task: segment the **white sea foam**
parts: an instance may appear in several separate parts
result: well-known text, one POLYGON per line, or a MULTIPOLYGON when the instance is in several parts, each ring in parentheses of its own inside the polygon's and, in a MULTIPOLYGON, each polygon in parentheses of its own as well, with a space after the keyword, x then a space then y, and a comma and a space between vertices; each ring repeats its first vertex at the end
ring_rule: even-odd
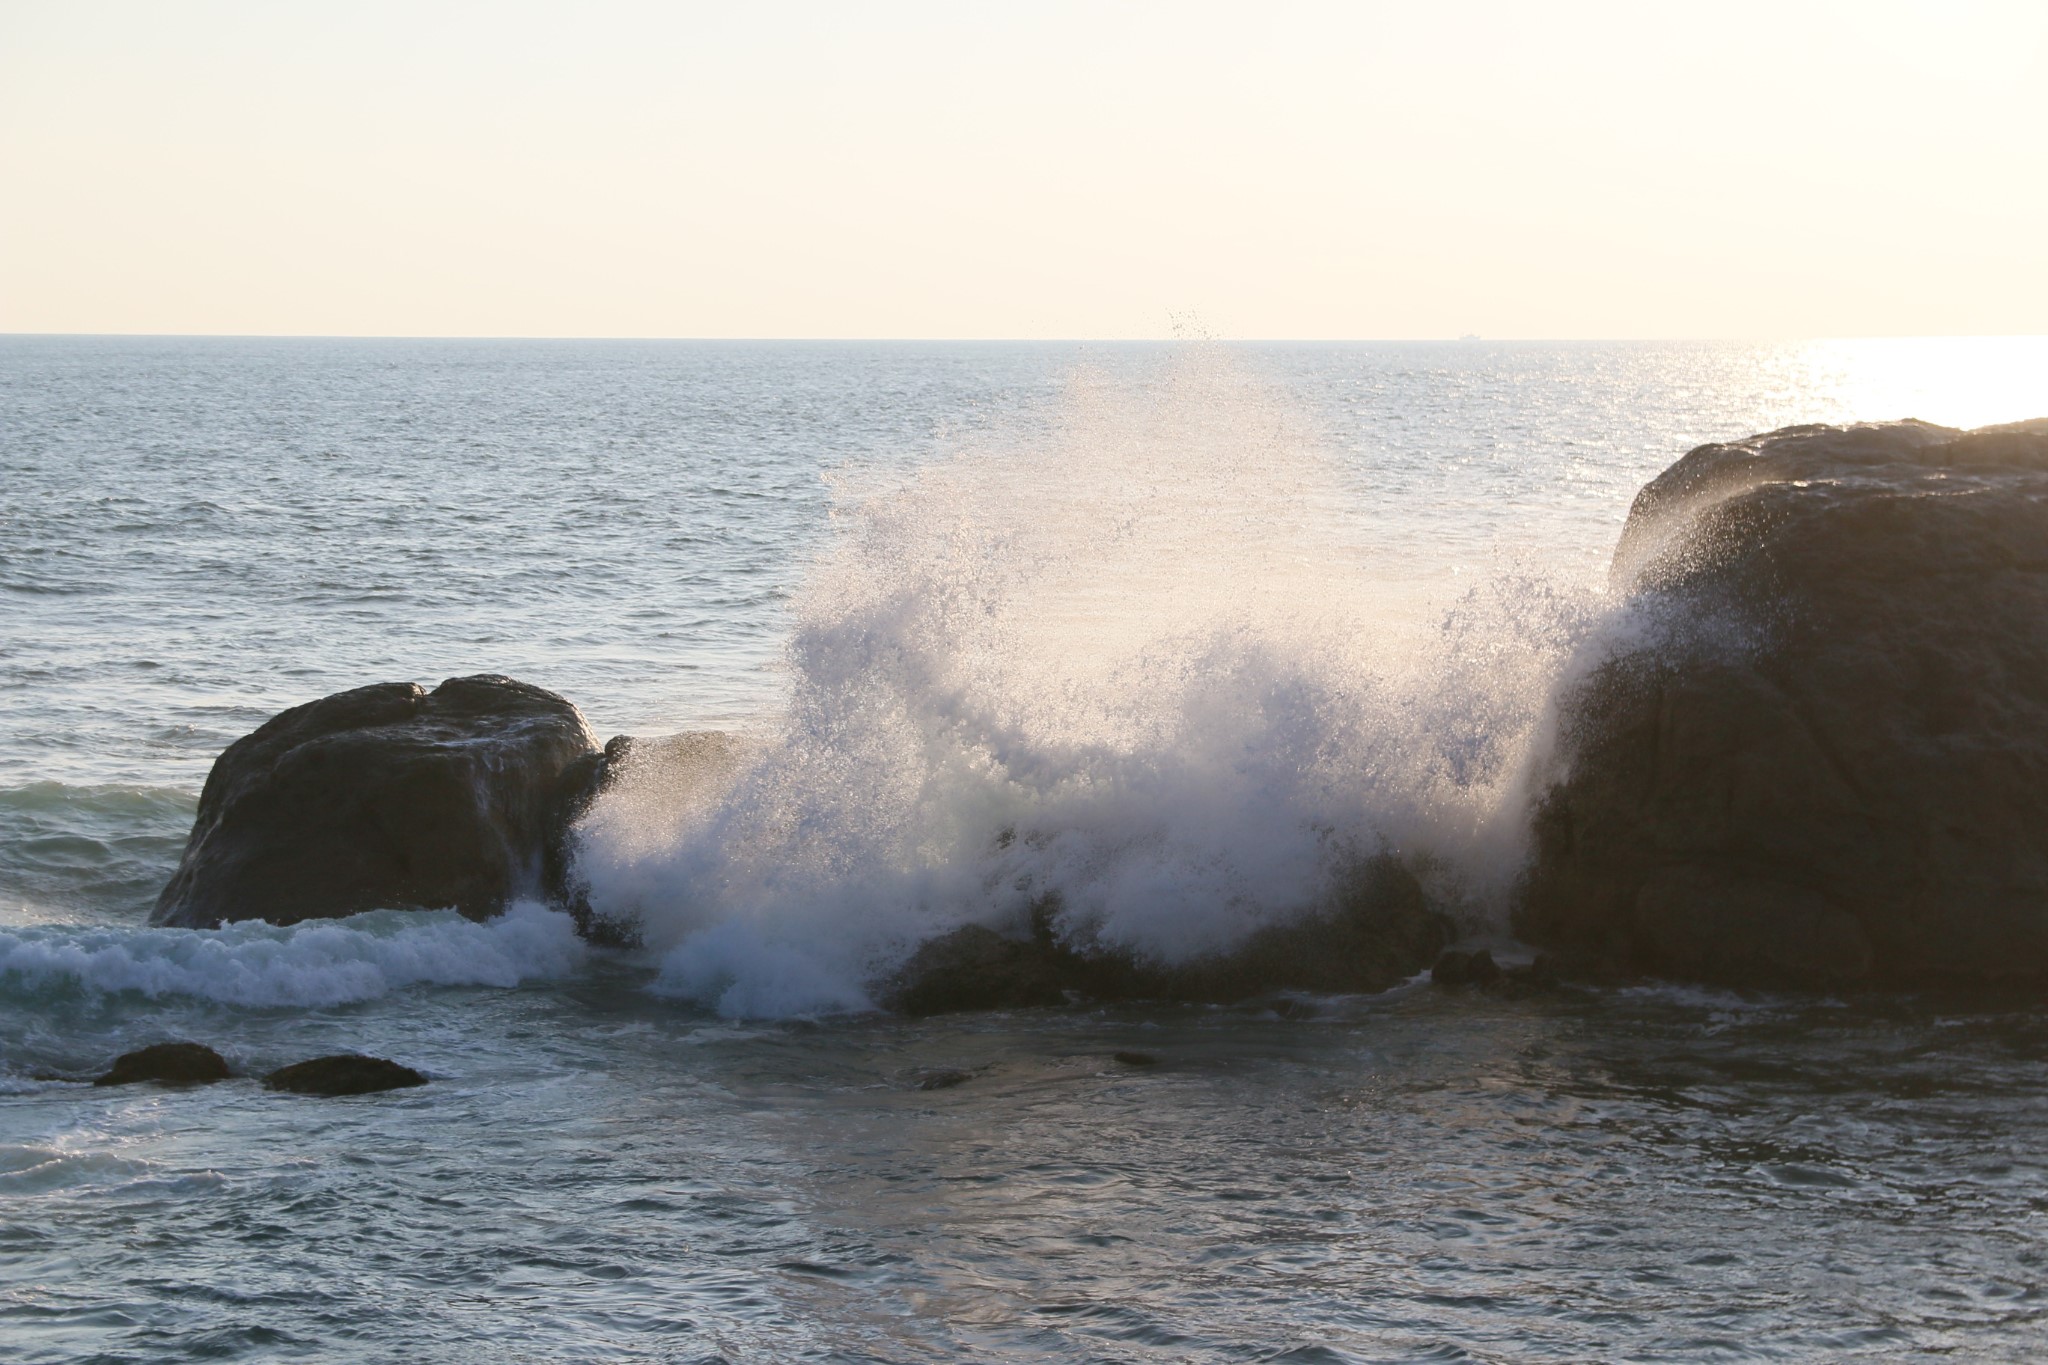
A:
POLYGON ((62 992, 138 993, 148 997, 191 996, 248 1007, 329 1006, 370 999, 418 985, 516 986, 529 980, 559 977, 575 969, 585 953, 568 916, 533 903, 520 903, 497 919, 477 924, 451 912, 375 912, 342 920, 309 922, 282 928, 254 921, 211 931, 54 925, 0 930, 0 991, 10 995, 62 992))
POLYGON ((892 487, 854 474, 840 480, 833 549, 808 575, 788 656, 788 713, 727 789, 689 802, 626 785, 586 821, 580 862, 601 911, 637 918, 664 961, 659 987, 741 1017, 864 1008, 870 986, 922 938, 959 923, 1017 924, 1037 897, 1057 892, 1059 934, 1170 963, 1231 949, 1258 928, 1305 912, 1352 859, 1388 851, 1403 857, 1476 920, 1494 913, 1522 854, 1522 779, 1539 740, 1550 687, 1598 606, 1590 593, 1507 573, 1468 593, 1426 631, 1363 572, 1357 509, 1370 502, 1369 480, 1338 462, 1272 395, 1213 353, 1196 349, 1146 387, 1077 379, 1049 434, 972 446, 892 487))

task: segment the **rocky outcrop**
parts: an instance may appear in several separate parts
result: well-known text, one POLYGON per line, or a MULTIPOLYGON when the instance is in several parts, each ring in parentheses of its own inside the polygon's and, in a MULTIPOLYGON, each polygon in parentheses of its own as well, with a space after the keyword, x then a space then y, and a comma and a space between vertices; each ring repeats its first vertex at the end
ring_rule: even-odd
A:
POLYGON ((293 1093, 326 1096, 345 1096, 379 1092, 428 1084, 428 1078, 416 1070, 388 1060, 359 1054, 340 1054, 317 1058, 283 1067, 266 1075, 262 1082, 265 1088, 293 1093))
POLYGON ((1523 937, 1619 968, 1746 986, 2048 982, 2048 421, 1965 432, 1913 422, 1843 428, 1799 427, 1691 452, 1637 497, 1614 560, 1616 587, 1629 596, 1637 644, 1610 657, 1561 699, 1561 776, 1538 801, 1534 860, 1516 922, 1523 937))
POLYGON ((113 1086, 143 1082, 171 1085, 203 1084, 228 1079, 232 1073, 226 1061, 213 1049, 201 1044, 180 1041, 157 1044, 123 1054, 115 1060, 109 1070, 94 1081, 96 1086, 113 1086))
POLYGON ((1097 945, 1065 941, 1057 931, 1058 902, 1048 898, 1035 906, 1028 934, 1007 936, 980 925, 965 926, 926 942, 877 994, 885 1007, 913 1015, 1057 1005, 1073 1000, 1231 1003, 1278 991, 1375 992, 1390 988, 1426 969, 1451 938, 1449 921, 1431 907, 1416 878, 1392 858, 1373 859, 1356 870, 1332 905, 1299 921, 1264 928, 1231 953, 1168 966, 1097 945))
POLYGON ((365 686, 285 711, 224 750, 209 774, 183 860, 158 900, 151 923, 199 928, 255 918, 282 924, 390 907, 453 908, 474 919, 495 916, 515 896, 542 892, 550 848, 558 852, 568 816, 589 780, 597 749, 578 709, 559 695, 504 677, 487 675, 447 680, 430 692, 410 682, 365 686))

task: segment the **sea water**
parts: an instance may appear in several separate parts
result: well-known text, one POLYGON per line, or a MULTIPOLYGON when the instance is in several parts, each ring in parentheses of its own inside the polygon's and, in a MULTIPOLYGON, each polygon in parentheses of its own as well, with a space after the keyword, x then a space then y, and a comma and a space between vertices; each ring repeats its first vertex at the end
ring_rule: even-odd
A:
POLYGON ((871 1008, 873 982, 924 936, 1058 890, 1067 930, 1168 962, 1220 949, 1313 903, 1344 858, 1389 851, 1417 867, 1475 937, 1501 933, 1555 685, 1623 627, 1604 568, 1634 489, 1692 445, 1798 422, 1918 417, 1963 426, 2048 414, 2048 345, 2026 340, 1725 344, 800 344, 0 338, 0 1359, 578 1360, 2028 1358, 2043 1340, 2045 1029, 2032 1010, 1639 988, 1516 1001, 1404 989, 1223 1008, 1076 1008, 905 1022, 871 1008), (214 754, 278 709, 359 683, 504 671, 574 698, 600 734, 722 729, 744 737, 741 772, 709 792, 627 786, 590 817, 579 864, 600 904, 643 925, 642 951, 589 950, 541 905, 484 924, 397 910, 297 928, 147 929, 214 754), (212 1043, 245 1075, 327 1051, 371 1051, 425 1070, 427 1088, 341 1101, 275 1096, 244 1080, 187 1092, 77 1085, 122 1050, 173 1037, 212 1043))

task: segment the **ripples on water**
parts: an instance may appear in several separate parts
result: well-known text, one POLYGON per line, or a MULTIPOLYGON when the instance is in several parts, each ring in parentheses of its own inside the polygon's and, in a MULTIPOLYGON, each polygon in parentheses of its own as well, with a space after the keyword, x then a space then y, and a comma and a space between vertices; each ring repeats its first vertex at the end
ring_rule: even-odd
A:
MULTIPOLYGON (((127 1032, 213 1035, 250 1069, 365 1040, 427 1068, 435 1082, 417 1093, 351 1101, 286 1100, 241 1081, 191 1093, 94 1093, 47 1085, 7 1099, 4 1333, 27 1358, 160 1358, 310 1348, 412 1359, 1228 1359, 1744 1359, 1960 1351, 1965 1358, 2023 1358, 2041 1333, 2044 1194, 2040 1021, 2031 1014, 1942 1018, 1924 1010, 1629 996, 1532 1004, 1445 997, 1421 988, 1380 1002, 1311 1002, 1307 1018, 1234 1011, 1048 1013, 913 1024, 879 1019, 740 1027, 664 1008, 607 968, 554 991, 435 991, 388 1013, 233 1014, 182 1004, 127 1032), (953 1070, 970 1078, 945 1090, 918 1085, 953 1070)), ((76 1055, 111 1022, 82 1006, 63 1028, 76 1055)))
MULTIPOLYGON (((2044 1030, 2031 1009, 1955 1011, 1937 1001, 1754 1000, 1666 988, 1515 1002, 1424 990, 1242 1010, 1057 1011, 912 1023, 872 1016, 736 1023, 653 991, 657 965, 586 952, 537 911, 481 927, 438 915, 202 934, 136 928, 180 847, 203 772, 218 748, 280 707, 369 679, 504 669, 576 697, 601 732, 654 732, 773 713, 794 597, 828 533, 826 471, 854 462, 885 483, 964 447, 1030 449, 1058 425, 1076 364, 1142 400, 1173 380, 1154 347, 160 341, 0 339, 0 1324, 0 1355, 29 1359, 1465 1359, 2028 1358, 2042 1337, 2044 1030), (171 1036, 215 1042, 245 1075, 326 1051, 367 1049, 426 1069, 427 1089, 340 1102, 271 1095, 246 1080, 192 1092, 94 1090, 37 1075, 92 1075, 116 1052, 171 1036)), ((1233 351, 1329 453, 1336 475, 1317 514, 1345 534, 1340 567, 1381 604, 1365 631, 1426 633, 1469 586, 1510 572, 1591 591, 1635 487, 1691 444, 1797 421, 1916 415, 1963 425, 2048 413, 2038 342, 1780 346, 1264 346, 1233 351)))

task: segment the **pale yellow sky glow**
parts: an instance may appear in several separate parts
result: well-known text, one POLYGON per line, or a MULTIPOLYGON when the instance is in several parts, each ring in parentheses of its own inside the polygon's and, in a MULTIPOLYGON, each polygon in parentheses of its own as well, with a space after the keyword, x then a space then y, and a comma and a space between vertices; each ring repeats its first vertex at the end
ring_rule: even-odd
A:
POLYGON ((720 337, 1153 337, 1182 317, 1227 337, 1766 337, 2048 333, 2048 2, 1901 2, 1172 4, 145 3, 0 2, 0 331, 720 337))

